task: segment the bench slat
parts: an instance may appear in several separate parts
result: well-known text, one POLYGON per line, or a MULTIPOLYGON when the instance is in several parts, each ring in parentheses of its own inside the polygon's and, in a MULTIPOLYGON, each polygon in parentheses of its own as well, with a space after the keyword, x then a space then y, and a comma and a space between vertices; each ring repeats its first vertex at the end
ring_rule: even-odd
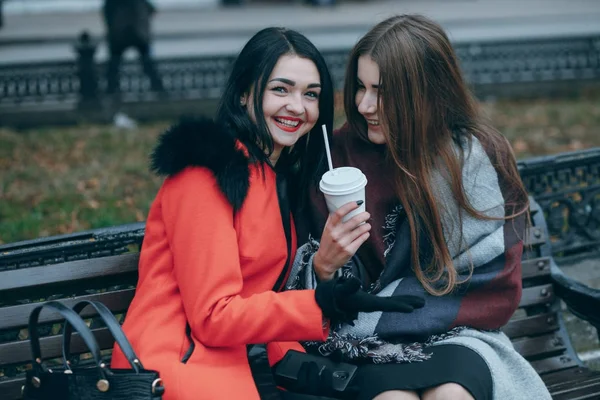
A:
POLYGON ((565 350, 565 344, 563 339, 558 335, 552 334, 531 338, 526 338, 513 340, 513 344, 516 350, 524 357, 529 357, 565 350))
POLYGON ((559 329, 556 313, 547 313, 510 321, 506 326, 502 328, 503 332, 512 339, 517 337, 524 336, 537 335, 557 330, 559 329))
POLYGON ((529 362, 540 375, 542 374, 578 366, 578 363, 574 359, 567 355, 561 355, 557 356, 551 357, 541 360, 529 362))
POLYGON ((555 297, 553 288, 551 284, 547 284, 523 289, 521 301, 518 307, 525 307, 542 304, 551 303, 554 301, 555 297))
POLYGON ((25 382, 24 376, 19 378, 13 378, 6 380, 0 381, 0 393, 2 393, 2 400, 16 400, 22 398, 21 393, 21 389, 25 382))
MULTIPOLYGON (((570 380, 566 379, 559 383, 549 388, 553 394, 560 394, 566 392, 570 390, 574 387, 582 387, 587 386, 596 385, 600 384, 600 371, 594 371, 595 373, 591 373, 581 377, 576 377, 570 380)), ((600 395, 600 392, 597 393, 600 395)))
MULTIPOLYGON (((80 301, 85 300, 96 300, 101 302, 105 305, 112 311, 116 313, 124 311, 128 308, 131 301, 135 293, 135 289, 124 289, 124 290, 81 296, 65 299, 58 300, 70 308, 80 301)), ((27 326, 30 312, 41 303, 27 304, 0 308, 0 330, 23 327, 27 326)), ((64 319, 59 313, 44 310, 40 315, 39 323, 44 323, 60 321, 64 319)), ((92 308, 88 307, 81 315, 85 318, 92 316, 96 314, 92 308)))
POLYGON ((597 400, 600 396, 600 382, 596 381, 596 382, 587 383, 583 383, 574 387, 572 386, 559 392, 552 393, 553 400, 597 400))
MULTIPOLYGON (((27 363, 31 361, 31 353, 30 342, 27 340, 14 342, 4 343, 0 344, 0 365, 27 363)), ((43 359, 50 359, 62 356, 62 335, 55 335, 46 337, 40 339, 41 350, 43 359)), ((107 328, 100 328, 92 330, 101 349, 109 349, 113 347, 114 340, 107 328)), ((75 354, 84 353, 88 351, 85 345, 80 339, 78 334, 74 333, 72 338, 71 353, 75 354)))
POLYGON ((92 259, 81 260, 38 267, 26 268, 2 272, 2 278, 0 281, 0 292, 4 290, 19 289, 27 288, 58 283, 63 283, 86 279, 110 276, 120 274, 136 272, 138 264, 139 253, 128 253, 128 254, 92 259))
POLYGON ((549 389, 559 388, 566 383, 568 384, 572 382, 584 381, 591 377, 600 377, 600 371, 594 371, 589 369, 585 367, 577 367, 561 371, 555 372, 550 373, 543 376, 542 379, 549 389))
POLYGON ((550 275, 550 257, 542 257, 524 261, 522 263, 522 279, 526 279, 531 278, 543 276, 550 275))

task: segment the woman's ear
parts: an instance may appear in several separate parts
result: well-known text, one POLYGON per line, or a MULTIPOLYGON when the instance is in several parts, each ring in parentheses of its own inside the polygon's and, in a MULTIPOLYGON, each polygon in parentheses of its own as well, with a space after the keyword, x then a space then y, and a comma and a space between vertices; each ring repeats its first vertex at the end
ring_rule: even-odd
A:
POLYGON ((240 105, 243 107, 245 107, 247 104, 248 95, 247 93, 243 95, 242 95, 240 99, 240 105))

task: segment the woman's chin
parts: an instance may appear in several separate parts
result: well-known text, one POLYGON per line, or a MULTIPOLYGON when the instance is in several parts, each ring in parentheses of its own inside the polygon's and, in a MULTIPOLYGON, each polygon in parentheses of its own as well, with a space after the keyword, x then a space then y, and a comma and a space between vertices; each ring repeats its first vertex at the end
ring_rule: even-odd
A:
POLYGON ((369 141, 375 144, 385 144, 386 142, 383 132, 381 132, 381 128, 377 127, 376 129, 369 127, 368 132, 368 137, 369 141))

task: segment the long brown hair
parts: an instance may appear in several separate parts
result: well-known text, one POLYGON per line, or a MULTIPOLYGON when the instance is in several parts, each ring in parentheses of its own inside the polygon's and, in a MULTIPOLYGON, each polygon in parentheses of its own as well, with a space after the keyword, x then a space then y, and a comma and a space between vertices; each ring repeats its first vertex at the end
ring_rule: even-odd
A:
MULTIPOLYGON (((505 219, 512 219, 528 211, 527 193, 520 178, 512 149, 504 137, 483 120, 474 97, 465 83, 454 51, 447 36, 438 24, 421 15, 400 15, 385 20, 375 26, 359 41, 351 52, 346 75, 344 99, 345 112, 352 130, 368 141, 366 120, 359 114, 355 101, 358 86, 357 77, 359 56, 369 56, 378 65, 380 74, 378 108, 379 121, 386 139, 389 161, 395 174, 397 194, 406 212, 410 227, 412 258, 415 274, 426 290, 433 295, 449 294, 462 281, 454 266, 444 236, 441 215, 431 183, 432 170, 444 171, 449 178, 453 194, 459 206, 475 218, 494 219, 481 213, 470 204, 464 190, 462 179, 463 155, 456 152, 453 142, 474 137, 480 141, 497 172, 505 199, 505 219), (422 266, 419 259, 419 232, 423 232, 431 243, 432 252, 430 265, 422 266)), ((459 227, 463 223, 459 215, 459 227)))

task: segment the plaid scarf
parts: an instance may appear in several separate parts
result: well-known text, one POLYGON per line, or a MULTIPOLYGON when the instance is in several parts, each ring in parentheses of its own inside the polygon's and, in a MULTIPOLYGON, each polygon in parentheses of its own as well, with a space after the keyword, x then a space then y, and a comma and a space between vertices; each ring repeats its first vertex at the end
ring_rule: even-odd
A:
MULTIPOLYGON (((461 142, 464 159, 462 176, 465 193, 472 206, 481 213, 497 219, 489 220, 475 218, 459 207, 453 196, 448 176, 441 171, 434 171, 431 185, 436 192, 445 239, 460 282, 465 281, 446 296, 433 296, 426 292, 414 274, 412 264, 409 224, 403 209, 398 205, 385 218, 383 229, 385 267, 376 281, 365 285, 365 289, 378 296, 388 296, 404 294, 420 295, 426 298, 426 306, 409 314, 389 312, 360 313, 353 325, 334 323, 329 338, 323 343, 306 341, 307 348, 317 350, 323 355, 334 356, 347 361, 362 361, 378 363, 423 361, 429 357, 422 350, 440 341, 457 335, 466 327, 487 331, 496 331, 506 323, 517 307, 521 293, 521 269, 522 239, 524 232, 524 217, 505 221, 505 206, 502 185, 488 156, 478 140, 474 138, 461 142)), ((310 238, 299 248, 287 284, 287 289, 314 289, 318 283, 312 267, 312 260, 319 246, 318 240, 310 238)), ((364 268, 356 255, 337 274, 351 274, 366 282, 364 268)), ((424 264, 430 252, 430 243, 425 235, 421 233, 419 255, 424 264)))

